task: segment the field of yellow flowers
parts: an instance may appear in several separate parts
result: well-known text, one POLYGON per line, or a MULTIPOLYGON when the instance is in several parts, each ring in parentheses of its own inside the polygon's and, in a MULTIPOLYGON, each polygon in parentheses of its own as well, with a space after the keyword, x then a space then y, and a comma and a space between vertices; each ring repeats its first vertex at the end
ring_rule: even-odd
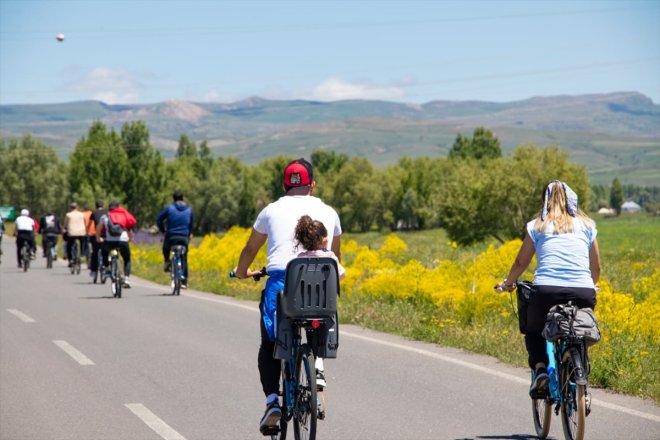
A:
MULTIPOLYGON (((521 244, 519 240, 498 244, 493 243, 480 250, 461 254, 455 243, 444 241, 447 251, 442 259, 416 259, 404 240, 394 233, 385 236, 378 247, 361 244, 355 239, 344 239, 342 246, 342 260, 347 270, 347 275, 341 286, 340 315, 342 321, 400 334, 404 336, 454 346, 495 356, 506 362, 526 366, 526 356, 522 336, 518 333, 513 294, 497 294, 492 288, 507 272, 521 244)), ((590 350, 592 365, 591 379, 594 384, 619 391, 660 400, 660 263, 655 257, 628 266, 637 273, 631 286, 634 293, 613 288, 607 273, 603 273, 596 311, 603 337, 602 341, 590 350)), ((250 230, 236 227, 221 236, 209 235, 191 248, 189 254, 192 288, 257 300, 263 284, 229 279, 227 274, 236 264, 239 254, 249 235, 250 230)), ((134 266, 138 275, 166 282, 168 275, 158 271, 163 263, 160 249, 154 246, 139 246, 135 251, 134 266)), ((253 270, 265 265, 266 256, 263 247, 253 265, 253 270)), ((533 271, 523 275, 522 279, 532 279, 533 271)))

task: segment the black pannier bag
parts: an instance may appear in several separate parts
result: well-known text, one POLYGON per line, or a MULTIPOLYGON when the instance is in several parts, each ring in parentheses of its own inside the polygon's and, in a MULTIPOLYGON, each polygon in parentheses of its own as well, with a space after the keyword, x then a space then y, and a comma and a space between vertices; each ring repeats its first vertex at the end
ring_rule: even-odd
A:
POLYGON ((517 308, 518 316, 519 330, 521 334, 526 334, 527 324, 527 316, 528 306, 533 289, 533 284, 529 281, 522 281, 517 283, 517 288, 516 292, 517 300, 517 308))
POLYGON ((313 332, 312 338, 308 341, 316 357, 336 358, 338 346, 338 329, 337 298, 339 294, 339 284, 337 264, 334 259, 327 257, 301 257, 291 260, 287 266, 283 291, 278 294, 275 324, 276 342, 275 340, 274 359, 288 359, 291 354, 291 348, 293 336, 293 321, 300 319, 319 319, 321 323, 320 327, 313 332))
POLYGON ((586 346, 591 346, 598 342, 601 338, 597 320, 592 308, 579 308, 574 305, 561 304, 551 307, 546 317, 546 322, 542 334, 544 338, 552 342, 565 338, 571 335, 582 337, 586 346))

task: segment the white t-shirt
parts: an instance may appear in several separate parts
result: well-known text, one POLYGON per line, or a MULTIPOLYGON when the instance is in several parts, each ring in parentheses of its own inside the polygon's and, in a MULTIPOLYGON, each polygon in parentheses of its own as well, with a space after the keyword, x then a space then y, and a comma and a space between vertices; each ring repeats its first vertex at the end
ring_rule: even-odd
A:
POLYGON ((309 215, 312 219, 322 221, 328 232, 328 249, 332 248, 333 237, 341 236, 342 231, 338 215, 336 211, 316 197, 307 195, 302 196, 284 196, 264 208, 259 214, 253 226, 254 230, 262 234, 268 235, 267 251, 268 257, 267 270, 285 270, 289 261, 297 256, 299 251, 295 249, 295 228, 300 218, 304 215, 309 215))
POLYGON ((34 220, 31 218, 27 216, 20 216, 16 218, 15 223, 15 227, 17 231, 34 231, 34 220))

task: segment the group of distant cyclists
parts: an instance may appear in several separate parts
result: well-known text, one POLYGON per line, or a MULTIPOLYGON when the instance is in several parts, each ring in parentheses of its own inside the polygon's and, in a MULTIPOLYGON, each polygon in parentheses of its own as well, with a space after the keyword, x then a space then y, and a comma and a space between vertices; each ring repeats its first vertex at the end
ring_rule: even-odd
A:
MULTIPOLYGON (((130 245, 137 222, 135 217, 116 201, 111 201, 106 210, 103 200, 97 200, 93 211, 86 207, 81 211, 75 202, 71 203, 62 223, 54 212, 49 210, 38 222, 27 209, 22 209, 15 221, 14 235, 16 239, 17 259, 18 268, 22 268, 21 250, 26 241, 31 251, 30 259, 35 260, 37 255, 36 234, 42 234, 42 255, 45 259, 51 247, 56 247, 61 235, 65 246, 64 256, 70 268, 72 264, 72 251, 75 242, 82 253, 87 254, 90 276, 95 283, 99 271, 108 271, 108 257, 111 250, 117 249, 123 261, 124 272, 123 287, 130 288, 131 260, 131 250, 130 245), (99 249, 101 254, 101 261, 99 261, 99 249)), ((173 203, 167 206, 161 211, 156 220, 159 231, 163 234, 163 252, 165 264, 165 271, 169 271, 169 255, 171 247, 178 244, 186 248, 183 258, 184 276, 183 288, 187 288, 188 271, 187 266, 187 253, 189 241, 192 236, 193 212, 183 199, 183 194, 177 190, 173 195, 173 203)), ((1 223, 0 241, 4 230, 4 223, 1 223)))

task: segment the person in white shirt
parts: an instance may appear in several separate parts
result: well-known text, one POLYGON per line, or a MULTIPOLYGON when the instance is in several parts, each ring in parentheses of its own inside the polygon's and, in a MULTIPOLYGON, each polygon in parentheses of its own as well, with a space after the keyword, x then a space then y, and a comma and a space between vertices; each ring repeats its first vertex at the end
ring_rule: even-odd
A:
POLYGON ((32 254, 30 259, 35 259, 36 252, 35 231, 36 227, 34 219, 30 217, 30 212, 26 209, 22 209, 19 217, 16 217, 14 235, 16 238, 16 244, 18 268, 22 268, 21 253, 21 249, 26 241, 30 243, 30 247, 32 254))
POLYGON ((263 435, 276 431, 282 414, 278 399, 281 366, 280 361, 273 358, 275 333, 274 320, 277 292, 283 289, 286 265, 297 255, 295 239, 295 228, 301 216, 308 215, 322 222, 327 231, 331 231, 327 245, 334 253, 339 261, 341 259, 340 246, 341 226, 337 212, 312 194, 316 184, 313 178, 313 166, 304 159, 297 159, 287 165, 284 171, 283 184, 285 195, 267 206, 260 212, 255 222, 250 236, 240 255, 238 265, 234 271, 236 278, 247 278, 259 272, 248 269, 260 249, 267 241, 267 272, 269 276, 260 302, 261 320, 261 341, 258 357, 258 365, 262 387, 266 398, 266 410, 260 422, 260 430, 263 435))

